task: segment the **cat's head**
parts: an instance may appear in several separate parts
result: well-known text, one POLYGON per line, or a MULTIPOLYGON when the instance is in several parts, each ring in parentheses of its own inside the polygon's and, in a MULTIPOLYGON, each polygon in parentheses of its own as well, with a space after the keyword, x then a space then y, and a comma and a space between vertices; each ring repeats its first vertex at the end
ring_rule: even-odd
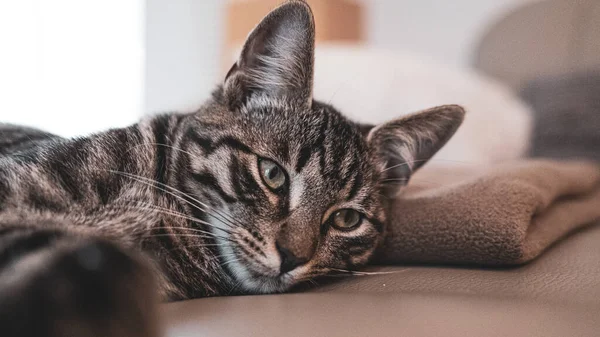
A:
POLYGON ((250 34, 237 61, 212 99, 195 118, 186 134, 190 156, 187 166, 190 171, 184 178, 185 188, 211 207, 207 220, 216 239, 222 264, 244 291, 252 292, 283 291, 300 281, 338 269, 346 270, 365 264, 373 254, 386 232, 386 205, 408 181, 411 173, 425 163, 450 137, 461 123, 464 112, 459 106, 439 107, 373 127, 356 124, 344 117, 331 106, 314 100, 312 95, 315 31, 312 13, 308 5, 301 1, 290 1, 271 12, 250 34))

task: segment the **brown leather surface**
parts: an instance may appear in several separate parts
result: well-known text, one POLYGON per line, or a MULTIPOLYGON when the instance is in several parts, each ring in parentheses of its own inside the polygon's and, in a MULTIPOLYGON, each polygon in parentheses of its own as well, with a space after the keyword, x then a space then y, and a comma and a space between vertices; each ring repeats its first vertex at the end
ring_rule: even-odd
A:
POLYGON ((416 266, 394 267, 383 267, 378 269, 388 271, 395 270, 399 273, 370 276, 356 276, 318 287, 311 291, 320 292, 366 293, 418 293, 432 295, 458 295, 494 299, 504 299, 517 301, 528 300, 557 305, 564 304, 600 306, 600 225, 596 225, 573 235, 559 243, 531 263, 520 267, 501 269, 491 269, 416 266))
POLYGON ((168 336, 178 337, 205 336, 233 337, 244 336, 326 336, 330 337, 377 336, 540 336, 548 337, 581 336, 599 336, 598 312, 583 308, 564 306, 547 306, 529 303, 500 300, 493 301, 472 297, 435 296, 409 294, 377 295, 306 294, 302 295, 291 295, 213 299, 182 303, 170 306, 166 311, 172 318, 173 325, 168 329, 168 336))
POLYGON ((202 299, 164 305, 168 336, 596 336, 600 335, 600 226, 596 225, 579 232, 560 242, 539 258, 526 266, 508 269, 471 269, 465 268, 414 266, 371 268, 399 272, 372 276, 355 276, 293 294, 202 299))

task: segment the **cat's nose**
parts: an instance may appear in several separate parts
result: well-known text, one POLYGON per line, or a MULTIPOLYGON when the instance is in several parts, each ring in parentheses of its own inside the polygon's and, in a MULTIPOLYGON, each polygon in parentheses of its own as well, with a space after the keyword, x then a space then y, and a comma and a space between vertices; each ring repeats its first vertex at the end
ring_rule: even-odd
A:
POLYGON ((286 248, 280 245, 279 242, 276 242, 276 247, 279 253, 281 259, 280 272, 282 274, 288 272, 305 263, 309 260, 306 259, 298 258, 293 252, 286 248))

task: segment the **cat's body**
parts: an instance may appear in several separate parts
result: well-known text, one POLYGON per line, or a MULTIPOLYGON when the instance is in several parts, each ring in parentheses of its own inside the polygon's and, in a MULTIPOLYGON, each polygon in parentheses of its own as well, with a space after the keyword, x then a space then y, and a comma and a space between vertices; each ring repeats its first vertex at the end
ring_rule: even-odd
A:
MULTIPOLYGON (((212 247, 201 247, 207 238, 195 238, 197 246, 193 257, 187 254, 177 254, 178 259, 171 260, 170 249, 176 249, 177 243, 168 237, 169 233, 193 233, 184 228, 191 228, 188 220, 168 214, 184 213, 194 218, 194 210, 173 196, 164 192, 159 184, 167 184, 178 189, 171 163, 180 155, 171 147, 177 147, 182 135, 178 127, 186 117, 182 115, 165 115, 149 119, 127 128, 111 130, 91 137, 69 140, 50 135, 26 143, 15 137, 12 152, 8 146, 0 150, 6 153, 0 160, 0 187, 0 225, 18 224, 36 227, 47 227, 49 223, 62 230, 110 239, 128 248, 145 251, 163 260, 162 265, 170 266, 168 274, 174 276, 163 283, 163 294, 172 299, 190 298, 223 294, 231 285, 231 279, 223 271, 212 247), (176 230, 163 227, 182 228, 176 230)), ((24 134, 33 134, 34 130, 23 130, 24 134)), ((207 230, 200 224, 194 224, 202 229, 207 230)), ((9 127, 0 127, 0 131, 9 127)))
POLYGON ((154 294, 172 300, 229 294, 281 292, 300 282, 326 273, 360 267, 371 259, 384 238, 387 200, 451 137, 463 119, 464 111, 458 106, 442 106, 373 127, 352 123, 332 107, 312 100, 314 36, 313 18, 309 8, 303 1, 290 1, 275 10, 251 33, 239 59, 211 99, 195 113, 164 115, 150 118, 128 128, 116 129, 79 139, 64 139, 36 130, 0 125, 0 304, 0 325, 4 336, 74 335, 155 336, 156 330, 154 294), (39 325, 29 325, 29 319, 43 317, 39 325))

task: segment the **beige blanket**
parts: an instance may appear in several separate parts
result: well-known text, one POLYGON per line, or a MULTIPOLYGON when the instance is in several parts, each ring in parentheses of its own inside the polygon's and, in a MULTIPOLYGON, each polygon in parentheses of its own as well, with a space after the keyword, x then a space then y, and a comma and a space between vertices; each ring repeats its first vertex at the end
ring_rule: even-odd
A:
POLYGON ((415 175, 403 195, 393 203, 388 235, 376 259, 377 263, 400 263, 413 262, 488 265, 511 265, 525 263, 535 258, 551 245, 571 232, 600 219, 600 167, 591 163, 530 160, 486 170, 469 168, 425 169, 415 175))

